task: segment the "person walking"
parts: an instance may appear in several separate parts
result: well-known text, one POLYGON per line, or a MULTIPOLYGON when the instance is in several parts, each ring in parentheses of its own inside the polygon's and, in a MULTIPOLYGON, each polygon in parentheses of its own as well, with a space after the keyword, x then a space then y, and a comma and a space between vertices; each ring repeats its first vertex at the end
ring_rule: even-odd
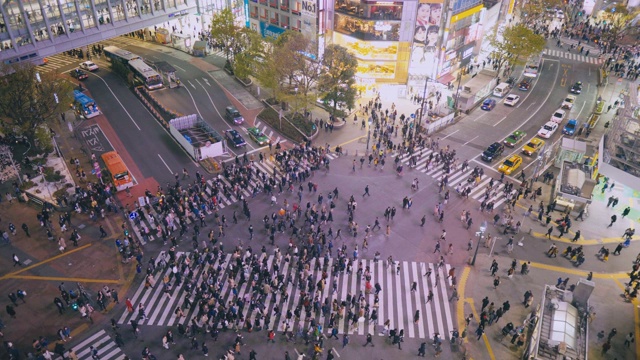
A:
POLYGON ((368 333, 366 337, 366 343, 362 346, 365 347, 370 344, 371 344, 372 348, 373 347, 375 346, 372 341, 372 334, 368 333))
POLYGON ((611 221, 609 225, 607 226, 608 228, 613 226, 613 224, 617 221, 617 217, 615 214, 611 216, 611 221))
POLYGON ((14 253, 12 256, 12 258, 14 262, 13 266, 15 267, 16 265, 23 266, 23 265, 20 261, 17 255, 14 253))
POLYGON ((494 289, 497 289, 498 285, 499 287, 500 282, 500 278, 499 276, 495 276, 493 283, 494 289))
POLYGON ((343 335, 342 343, 342 347, 344 348, 348 345, 349 341, 349 336, 346 334, 343 335))
POLYGON ((577 242, 580 238, 581 234, 580 230, 577 230, 572 240, 572 242, 577 242))
POLYGON ((28 237, 30 237, 30 234, 29 229, 26 223, 23 223, 21 227, 22 227, 23 230, 27 236, 28 237))
POLYGON ((553 231, 553 226, 551 226, 547 231, 546 235, 545 236, 550 239, 551 239, 551 235, 553 231))
POLYGON ((420 318, 420 310, 416 310, 415 314, 414 315, 414 323, 417 324, 419 322, 420 318))
POLYGON ((7 313, 10 317, 15 319, 16 318, 16 314, 15 310, 13 306, 8 304, 7 306, 6 304, 6 311, 7 313))
POLYGON ((418 356, 425 357, 426 353, 426 342, 422 342, 418 350, 418 356))
POLYGON ((484 329, 482 325, 479 325, 475 332, 477 336, 477 337, 478 342, 482 337, 484 333, 484 329))
POLYGON ((365 196, 370 196, 369 189, 369 185, 366 185, 364 191, 363 196, 362 194, 363 198, 365 196))

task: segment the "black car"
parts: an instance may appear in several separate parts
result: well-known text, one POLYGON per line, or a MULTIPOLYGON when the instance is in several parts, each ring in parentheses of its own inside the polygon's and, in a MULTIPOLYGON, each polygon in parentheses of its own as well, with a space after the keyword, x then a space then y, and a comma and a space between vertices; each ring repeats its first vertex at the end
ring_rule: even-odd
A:
POLYGON ((570 88, 570 92, 574 94, 581 94, 582 86, 582 82, 578 81, 570 88))
POLYGON ((75 70, 71 70, 70 75, 74 78, 78 80, 84 80, 88 78, 88 76, 83 70, 77 69, 73 69, 75 70))
POLYGON ((529 90, 531 86, 531 82, 532 82, 530 78, 526 78, 520 82, 518 86, 518 89, 522 91, 527 91, 529 90))
POLYGON ((504 145, 498 142, 496 142, 492 144, 482 153, 481 157, 483 161, 490 162, 494 160, 496 158, 501 155, 504 150, 504 145))
POLYGON ((239 133, 235 130, 231 129, 232 130, 226 130, 225 135, 232 145, 237 148, 239 147, 246 146, 246 142, 245 141, 239 133))

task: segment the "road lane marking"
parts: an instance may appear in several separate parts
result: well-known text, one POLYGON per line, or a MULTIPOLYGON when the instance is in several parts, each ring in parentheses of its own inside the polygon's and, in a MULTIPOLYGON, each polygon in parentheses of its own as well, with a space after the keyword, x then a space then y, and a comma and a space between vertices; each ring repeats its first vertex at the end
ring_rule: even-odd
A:
POLYGON ((160 159, 165 166, 169 171, 171 174, 175 174, 174 173, 170 168, 165 161, 161 156, 160 154, 157 154, 160 159))
POLYGON ((131 115, 124 106, 104 79, 98 75, 94 73, 89 72, 88 74, 95 76, 100 79, 111 93, 133 123, 140 132, 142 130, 141 129, 135 121, 131 115))
POLYGON ((0 280, 11 278, 17 275, 37 267, 39 266, 69 255, 92 246, 92 243, 89 243, 82 246, 75 248, 64 253, 59 254, 48 259, 35 263, 32 265, 22 268, 19 270, 5 275, 0 278, 0 280))
POLYGON ((471 142, 479 137, 479 135, 475 137, 468 141, 463 144, 463 146, 465 146, 469 144, 471 142))
POLYGON ((446 139, 452 135, 458 132, 460 130, 456 130, 450 134, 447 135, 440 140, 444 140, 446 139))
POLYGON ((172 64, 174 67, 184 72, 186 72, 186 70, 174 64, 172 64))
POLYGON ((189 80, 187 82, 195 89, 196 89, 195 85, 189 80))
POLYGON ((505 117, 504 117, 499 121, 492 126, 495 127, 505 120, 507 117, 506 115, 505 117))

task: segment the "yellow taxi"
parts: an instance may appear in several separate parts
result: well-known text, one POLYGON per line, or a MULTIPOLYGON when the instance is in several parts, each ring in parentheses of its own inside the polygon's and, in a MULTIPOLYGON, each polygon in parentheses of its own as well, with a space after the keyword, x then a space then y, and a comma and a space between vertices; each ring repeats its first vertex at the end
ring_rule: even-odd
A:
POLYGON ((523 147, 522 152, 523 153, 528 156, 531 156, 544 146, 545 142, 544 140, 538 138, 534 138, 531 140, 523 147))
POLYGON ((523 160, 521 156, 517 155, 513 155, 508 159, 506 160, 499 166, 498 171, 507 175, 513 174, 512 173, 516 170, 517 170, 522 163, 523 160))

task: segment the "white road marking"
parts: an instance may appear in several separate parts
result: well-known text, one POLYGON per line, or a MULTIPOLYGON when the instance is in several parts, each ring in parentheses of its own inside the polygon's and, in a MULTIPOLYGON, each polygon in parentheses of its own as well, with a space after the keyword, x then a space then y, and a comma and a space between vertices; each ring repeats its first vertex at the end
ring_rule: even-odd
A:
POLYGON ((98 75, 94 73, 88 72, 88 74, 95 76, 101 80, 105 85, 111 93, 133 123, 139 131, 141 131, 140 127, 138 125, 130 114, 110 87, 104 79, 98 75))
POLYGON ((160 154, 157 154, 160 159, 162 162, 164 164, 171 174, 175 174, 174 173, 167 164, 161 156, 160 154))

